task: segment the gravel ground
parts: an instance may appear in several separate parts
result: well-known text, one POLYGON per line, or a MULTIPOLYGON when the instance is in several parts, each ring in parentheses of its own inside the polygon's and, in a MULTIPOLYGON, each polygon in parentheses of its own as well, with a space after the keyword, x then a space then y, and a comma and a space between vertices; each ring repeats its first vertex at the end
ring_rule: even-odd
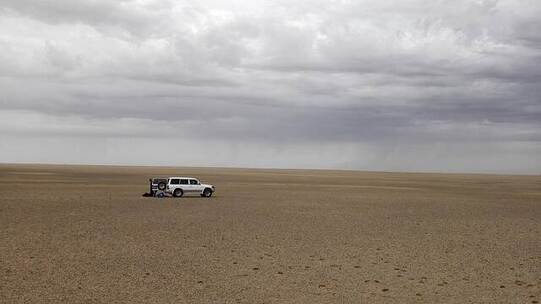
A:
POLYGON ((12 165, 0 165, 0 303, 397 303, 537 303, 541 301, 541 176, 460 175, 300 170, 263 170, 202 168, 12 165), (212 198, 191 197, 158 199, 140 197, 146 191, 148 176, 196 176, 216 186, 218 190, 212 198))

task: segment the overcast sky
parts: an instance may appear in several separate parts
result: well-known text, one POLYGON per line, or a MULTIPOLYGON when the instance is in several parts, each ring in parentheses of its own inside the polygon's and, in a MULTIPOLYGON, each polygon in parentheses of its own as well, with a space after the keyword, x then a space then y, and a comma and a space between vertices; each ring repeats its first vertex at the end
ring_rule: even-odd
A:
POLYGON ((366 170, 520 173, 541 174, 541 2, 537 0, 325 1, 321 0, 287 1, 196 1, 150 0, 117 1, 103 0, 0 0, 0 162, 76 163, 361 169, 366 170))

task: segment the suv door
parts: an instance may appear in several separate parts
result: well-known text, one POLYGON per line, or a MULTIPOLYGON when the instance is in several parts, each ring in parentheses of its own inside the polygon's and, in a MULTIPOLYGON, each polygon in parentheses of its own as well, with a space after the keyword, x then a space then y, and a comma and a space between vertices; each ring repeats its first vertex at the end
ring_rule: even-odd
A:
POLYGON ((189 185, 191 194, 192 193, 201 193, 202 189, 203 190, 201 186, 199 181, 196 179, 189 179, 189 185))
POLYGON ((189 184, 188 179, 185 179, 183 178, 179 180, 180 185, 179 185, 181 189, 182 189, 185 194, 188 193, 190 193, 189 184))
POLYGON ((173 192, 176 188, 180 188, 179 187, 180 180, 178 179, 170 179, 169 182, 169 186, 168 184, 169 191, 173 192))

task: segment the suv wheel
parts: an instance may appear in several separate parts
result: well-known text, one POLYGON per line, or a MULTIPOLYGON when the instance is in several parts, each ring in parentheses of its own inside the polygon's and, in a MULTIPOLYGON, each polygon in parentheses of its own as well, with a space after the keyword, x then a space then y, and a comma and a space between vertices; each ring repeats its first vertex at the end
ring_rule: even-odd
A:
POLYGON ((166 184, 165 182, 162 182, 158 183, 158 189, 163 191, 164 190, 166 189, 166 184))
POLYGON ((213 192, 212 191, 211 189, 207 188, 203 191, 203 196, 209 198, 207 197, 211 197, 213 192))
POLYGON ((175 189, 173 192, 173 196, 176 197, 182 197, 183 193, 182 189, 175 189))

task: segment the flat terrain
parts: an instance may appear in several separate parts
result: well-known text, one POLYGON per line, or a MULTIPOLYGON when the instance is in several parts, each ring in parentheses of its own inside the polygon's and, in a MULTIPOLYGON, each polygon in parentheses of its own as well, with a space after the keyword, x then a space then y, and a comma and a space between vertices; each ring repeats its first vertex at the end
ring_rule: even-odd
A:
POLYGON ((335 171, 80 166, 0 165, 0 303, 378 303, 541 303, 541 176, 523 176, 418 174, 335 171), (198 197, 156 199, 140 197, 146 191, 148 176, 195 176, 218 187, 216 195, 209 199, 198 197))

